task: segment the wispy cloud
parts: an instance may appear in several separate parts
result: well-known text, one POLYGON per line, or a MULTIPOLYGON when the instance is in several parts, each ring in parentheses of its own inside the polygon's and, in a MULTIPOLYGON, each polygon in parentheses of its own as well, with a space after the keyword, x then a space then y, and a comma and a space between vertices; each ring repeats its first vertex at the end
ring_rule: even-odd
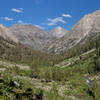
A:
POLYGON ((45 28, 39 25, 33 25, 41 29, 45 29, 45 28))
POLYGON ((69 18, 73 17, 69 14, 62 14, 63 17, 69 18))
POLYGON ((60 17, 57 17, 53 19, 49 18, 47 18, 47 24, 45 23, 41 23, 44 25, 52 26, 56 25, 60 23, 64 24, 68 23, 65 21, 65 18, 69 18, 73 17, 69 14, 67 14, 63 13, 60 17))
POLYGON ((17 8, 12 8, 11 11, 18 13, 23 13, 24 9, 23 8, 15 9, 17 8))
POLYGON ((21 20, 20 20, 16 23, 23 24, 29 24, 27 23, 26 23, 21 20))
POLYGON ((8 17, 0 17, 0 20, 12 21, 15 19, 8 17))
POLYGON ((18 20, 17 23, 27 25, 27 24, 31 24, 32 23, 28 23, 21 21, 23 20, 18 20))
POLYGON ((13 18, 5 17, 4 16, 4 20, 9 21, 13 21, 14 19, 13 18))
POLYGON ((48 23, 47 25, 49 26, 53 26, 58 24, 59 23, 65 24, 66 22, 62 17, 58 17, 53 19, 49 18, 47 19, 48 23))

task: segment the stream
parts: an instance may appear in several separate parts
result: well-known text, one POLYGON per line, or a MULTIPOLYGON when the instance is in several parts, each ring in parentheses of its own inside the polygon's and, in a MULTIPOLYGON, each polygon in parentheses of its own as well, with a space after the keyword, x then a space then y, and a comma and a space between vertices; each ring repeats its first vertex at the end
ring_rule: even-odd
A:
POLYGON ((94 82, 90 79, 89 78, 89 74, 88 74, 84 76, 84 78, 90 87, 92 87, 93 83, 94 82))

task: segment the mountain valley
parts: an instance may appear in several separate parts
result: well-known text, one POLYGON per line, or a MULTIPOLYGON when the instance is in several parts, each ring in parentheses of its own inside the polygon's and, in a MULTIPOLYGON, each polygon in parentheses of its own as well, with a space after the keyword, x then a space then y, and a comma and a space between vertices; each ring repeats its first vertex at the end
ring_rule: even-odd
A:
POLYGON ((77 24, 73 26, 71 30, 68 31, 59 26, 50 31, 46 31, 40 28, 33 25, 16 24, 7 28, 2 25, 0 25, 0 100, 100 100, 100 44, 100 11, 96 11, 96 12, 84 16, 77 24))

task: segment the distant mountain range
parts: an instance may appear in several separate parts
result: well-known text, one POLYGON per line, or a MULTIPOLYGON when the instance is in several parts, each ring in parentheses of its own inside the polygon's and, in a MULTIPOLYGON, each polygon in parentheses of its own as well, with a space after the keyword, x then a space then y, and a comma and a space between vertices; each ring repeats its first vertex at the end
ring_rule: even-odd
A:
POLYGON ((91 14, 86 15, 75 25, 74 25, 70 31, 68 31, 60 27, 56 27, 56 28, 52 30, 47 32, 35 26, 29 25, 17 24, 12 26, 8 28, 6 28, 2 25, 0 25, 0 36, 4 38, 5 39, 13 41, 17 43, 20 43, 25 45, 33 49, 33 50, 37 50, 44 51, 51 53, 59 53, 64 52, 77 45, 77 46, 82 44, 86 43, 86 41, 92 38, 100 35, 100 11, 97 11, 91 14))
POLYGON ((43 30, 35 26, 29 25, 15 24, 17 25, 13 25, 12 27, 9 27, 9 29, 13 34, 19 41, 19 42, 32 48, 36 50, 44 50, 44 48, 49 46, 51 42, 53 42, 57 39, 62 38, 60 37, 64 36, 67 31, 61 28, 60 27, 48 32, 46 32, 43 30))

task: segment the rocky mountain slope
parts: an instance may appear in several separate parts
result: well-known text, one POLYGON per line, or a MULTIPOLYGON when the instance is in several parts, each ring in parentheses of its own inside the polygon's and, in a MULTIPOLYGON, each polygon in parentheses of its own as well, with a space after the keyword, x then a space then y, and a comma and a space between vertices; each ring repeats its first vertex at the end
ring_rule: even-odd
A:
POLYGON ((27 45, 25 46, 30 46, 32 48, 36 50, 42 50, 43 48, 51 37, 49 34, 41 29, 40 29, 37 27, 31 25, 27 25, 17 24, 9 28, 15 36, 20 42, 21 43, 27 45))
POLYGON ((100 11, 97 11, 91 14, 86 15, 72 28, 68 33, 64 35, 65 36, 61 38, 51 45, 50 46, 48 49, 49 53, 50 52, 60 53, 66 51, 71 48, 77 45, 78 44, 82 44, 86 42, 88 40, 92 38, 92 36, 95 37, 95 36, 100 35, 100 34, 99 32, 100 32, 100 11), (99 33, 98 35, 95 33, 99 33))
POLYGON ((62 37, 66 34, 67 34, 68 31, 59 26, 53 29, 54 30, 49 31, 49 35, 50 34, 57 39, 58 39, 62 37))
POLYGON ((16 25, 11 26, 13 27, 9 27, 9 28, 12 32, 15 37, 19 40, 19 42, 25 45, 30 47, 35 50, 46 50, 43 48, 48 48, 49 45, 57 39, 61 37, 65 34, 66 34, 66 31, 64 29, 60 28, 54 29, 54 30, 50 32, 46 32, 43 30, 35 26, 29 25, 16 24, 16 25))
POLYGON ((18 43, 18 40, 17 39, 9 29, 0 24, 0 36, 5 39, 9 41, 13 41, 17 43, 18 43))

